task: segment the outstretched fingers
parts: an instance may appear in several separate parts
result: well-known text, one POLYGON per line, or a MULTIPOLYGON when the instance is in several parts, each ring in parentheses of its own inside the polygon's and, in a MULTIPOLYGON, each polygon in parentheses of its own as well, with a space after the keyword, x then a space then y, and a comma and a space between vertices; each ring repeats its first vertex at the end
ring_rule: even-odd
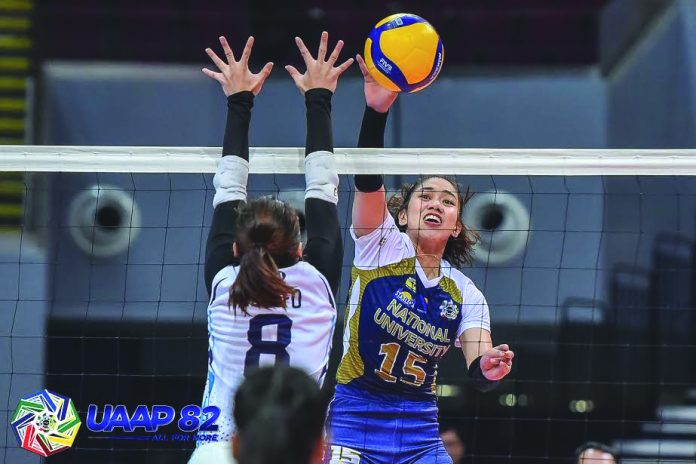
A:
POLYGON ((222 84, 226 82, 224 77, 222 73, 215 72, 210 70, 206 68, 203 68, 202 71, 205 75, 213 79, 222 84))
POLYGON ((337 60, 344 45, 344 42, 341 40, 339 40, 336 45, 334 49, 328 59, 327 62, 333 65, 335 64, 337 60))
POLYGON ((254 41, 254 37, 250 36, 247 40, 243 51, 241 57, 240 62, 244 65, 242 66, 248 67, 248 64, 251 52, 253 47, 254 41))
POLYGON ((227 59, 228 64, 232 63, 236 61, 232 50, 229 44, 224 36, 220 36, 219 39, 221 45, 223 49, 223 51, 227 59))
POLYGON ((321 35, 319 47, 318 51, 317 60, 319 60, 324 61, 326 56, 328 45, 328 33, 324 30, 321 35))
POLYGON ((304 61, 307 66, 309 66, 310 62, 314 60, 311 54, 304 43, 300 37, 295 37, 295 39, 297 46, 304 61))
POLYGON ((288 72, 293 80, 297 83, 298 79, 300 79, 302 75, 294 66, 290 65, 286 65, 285 68, 288 72))
POLYGON ((217 66, 220 71, 224 71, 227 67, 227 64, 221 59, 218 56, 211 48, 206 48, 205 50, 208 55, 216 66, 217 66))
POLYGON ((259 73, 259 80, 256 86, 255 85, 256 89, 260 89, 263 85, 270 74, 272 70, 273 66, 273 62, 268 62, 262 69, 259 73))
POLYGON ((335 67, 338 76, 339 76, 344 72, 352 65, 354 61, 352 57, 346 60, 346 61, 336 68, 335 67))
POLYGON ((361 72, 365 78, 369 76, 369 74, 366 63, 365 64, 364 60, 360 54, 357 54, 355 58, 357 62, 361 72))

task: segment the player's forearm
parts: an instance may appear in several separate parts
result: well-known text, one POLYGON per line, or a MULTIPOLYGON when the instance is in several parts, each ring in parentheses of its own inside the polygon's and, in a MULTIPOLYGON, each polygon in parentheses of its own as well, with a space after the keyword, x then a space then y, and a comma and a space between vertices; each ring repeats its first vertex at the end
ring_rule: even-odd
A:
MULTIPOLYGON (((358 143, 358 147, 373 148, 384 148, 384 137, 388 113, 380 113, 366 106, 361 126, 358 143)), ((354 180, 356 189, 366 193, 378 191, 383 185, 383 179, 382 175, 376 174, 371 175, 355 175, 354 180)))
MULTIPOLYGON (((354 199, 352 211, 352 220, 354 231, 358 237, 369 233, 378 227, 384 222, 387 213, 385 192, 382 175, 378 174, 371 175, 355 175, 353 180, 357 191, 354 199)), ((358 143, 358 147, 377 148, 384 148, 384 136, 388 113, 380 113, 371 108, 366 106, 362 122, 358 143)))
POLYGON ((481 356, 478 356, 471 364, 468 369, 469 377, 475 389, 481 392, 487 392, 495 389, 499 386, 500 382, 499 380, 489 380, 483 373, 481 366, 481 356))
POLYGON ((316 88, 305 91, 305 97, 307 125, 307 131, 305 155, 319 151, 326 151, 333 152, 333 143, 331 113, 331 102, 333 93, 327 89, 321 88, 316 88))
POLYGON ((491 381, 484 376, 481 367, 481 359, 483 354, 492 347, 492 341, 490 333, 486 330, 477 328, 471 328, 464 331, 460 337, 460 342, 467 366, 470 380, 474 388, 482 392, 490 391, 498 386, 499 382, 491 381))
POLYGON ((227 99, 227 105, 228 109, 222 153, 223 156, 234 155, 239 157, 247 161, 249 160, 249 142, 248 133, 254 99, 253 93, 249 91, 242 91, 230 95, 227 99))
POLYGON ((236 226, 237 210, 242 200, 234 200, 232 201, 224 202, 217 206, 214 211, 206 245, 205 264, 205 268, 204 273, 207 291, 210 293, 212 289, 211 285, 214 277, 220 270, 229 265, 236 265, 238 262, 233 253, 232 245, 236 238, 236 226))

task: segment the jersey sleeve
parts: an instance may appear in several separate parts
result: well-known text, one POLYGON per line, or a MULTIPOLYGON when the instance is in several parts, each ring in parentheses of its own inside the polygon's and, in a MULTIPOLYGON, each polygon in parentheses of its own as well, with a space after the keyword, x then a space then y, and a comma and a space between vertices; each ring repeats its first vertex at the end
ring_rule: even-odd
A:
POLYGON ((372 269, 397 262, 409 255, 409 251, 413 255, 412 245, 406 236, 400 232, 395 223, 392 216, 388 214, 381 226, 372 231, 368 234, 358 237, 356 235, 352 225, 350 231, 352 237, 355 243, 355 250, 354 265, 359 268, 368 269, 372 269))
POLYGON ((473 328, 480 328, 490 332, 490 320, 488 304, 483 294, 471 281, 467 281, 464 287, 463 292, 462 318, 459 326, 455 343, 457 347, 461 347, 459 339, 464 331, 473 328))

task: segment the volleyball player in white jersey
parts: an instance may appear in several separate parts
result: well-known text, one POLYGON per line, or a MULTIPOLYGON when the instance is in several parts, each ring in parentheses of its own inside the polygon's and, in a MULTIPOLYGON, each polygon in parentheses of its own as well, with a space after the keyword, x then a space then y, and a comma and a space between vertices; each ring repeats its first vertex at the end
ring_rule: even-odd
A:
POLYGON ((232 415, 232 400, 238 386, 247 374, 262 365, 285 363, 301 368, 321 384, 326 371, 336 315, 334 296, 339 284, 343 251, 336 206, 338 178, 334 163, 331 123, 331 99, 339 77, 352 63, 352 59, 334 67, 343 44, 340 40, 330 56, 326 58, 328 34, 323 32, 317 57, 314 59, 300 38, 295 40, 308 69, 303 75, 292 66, 285 67, 306 100, 307 129, 305 167, 305 205, 307 246, 302 249, 298 216, 291 206, 270 198, 247 201, 246 187, 249 168, 248 130, 253 102, 271 71, 272 63, 268 63, 257 75, 247 67, 254 39, 250 37, 238 62, 224 37, 219 38, 227 60, 222 60, 210 49, 206 50, 220 72, 203 69, 204 73, 220 83, 227 98, 228 110, 222 157, 215 178, 214 212, 206 249, 205 278, 211 297, 208 309, 209 355, 208 377, 202 406, 217 406, 221 409, 216 432, 202 433, 189 463, 216 462, 233 462, 230 442, 235 430, 232 415))

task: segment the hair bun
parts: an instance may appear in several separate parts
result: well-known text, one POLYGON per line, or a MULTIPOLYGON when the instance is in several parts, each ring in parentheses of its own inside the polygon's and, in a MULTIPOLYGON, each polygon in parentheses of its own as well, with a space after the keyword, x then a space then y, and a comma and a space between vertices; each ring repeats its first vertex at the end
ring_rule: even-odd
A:
POLYGON ((269 222, 255 222, 249 229, 249 238, 252 243, 256 246, 266 247, 272 240, 273 236, 276 231, 276 226, 269 222))

